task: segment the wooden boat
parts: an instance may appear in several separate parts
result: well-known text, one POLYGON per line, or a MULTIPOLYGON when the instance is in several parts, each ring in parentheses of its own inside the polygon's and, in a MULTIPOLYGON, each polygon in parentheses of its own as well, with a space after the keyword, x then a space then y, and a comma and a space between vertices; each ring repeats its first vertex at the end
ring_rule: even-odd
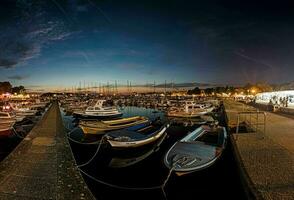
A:
POLYGON ((124 154, 124 156, 119 156, 117 155, 112 157, 112 158, 109 164, 109 167, 116 168, 121 168, 128 167, 142 161, 154 153, 158 151, 162 142, 163 142, 167 135, 165 132, 164 135, 157 141, 151 146, 146 149, 138 151, 135 152, 135 156, 131 153, 124 154))
POLYGON ((14 124, 0 124, 0 133, 6 131, 11 130, 12 129, 14 124))
POLYGON ((0 124, 9 124, 13 123, 13 125, 16 121, 14 117, 9 114, 11 113, 5 112, 0 112, 0 124))
POLYGON ((111 120, 104 121, 106 120, 100 121, 82 121, 79 123, 79 127, 83 130, 84 133, 89 134, 97 134, 100 132, 116 130, 125 128, 149 122, 149 119, 145 117, 140 116, 136 116, 134 117, 125 118, 121 119, 111 120))
POLYGON ((175 108, 177 109, 171 109, 167 112, 167 116, 170 117, 190 118, 193 118, 201 116, 209 113, 213 111, 214 109, 214 107, 213 106, 209 106, 205 104, 188 104, 187 102, 184 108, 185 109, 181 109, 175 108))
POLYGON ((20 108, 16 110, 13 111, 15 112, 17 116, 21 117, 22 116, 26 116, 24 117, 29 116, 35 116, 37 112, 37 110, 32 110, 29 108, 20 108))
POLYGON ((204 169, 214 164, 221 156, 224 149, 225 149, 227 137, 227 133, 225 128, 220 126, 211 127, 203 125, 198 128, 173 145, 166 154, 164 160, 165 165, 169 168, 173 170, 179 176, 204 169))
POLYGON ((0 132, 3 132, 8 131, 12 129, 14 124, 15 124, 16 120, 7 112, 0 112, 0 132))
POLYGON ((149 144, 156 141, 157 140, 164 134, 169 126, 169 124, 167 123, 163 125, 160 123, 154 122, 147 126, 141 128, 135 129, 131 129, 134 127, 132 127, 128 129, 124 129, 117 131, 113 131, 106 134, 106 138, 110 145, 114 148, 131 148, 138 147, 149 144))
POLYGON ((38 110, 33 110, 29 107, 26 107, 20 106, 17 104, 10 103, 10 106, 12 110, 15 114, 16 116, 21 117, 33 116, 36 115, 37 111, 38 110))
POLYGON ((111 119, 118 118, 122 116, 122 113, 118 111, 115 107, 107 107, 103 105, 105 101, 106 100, 98 100, 95 105, 96 106, 90 106, 84 111, 77 111, 73 112, 73 116, 80 118, 84 118, 99 119, 111 119))
POLYGON ((186 127, 188 126, 199 125, 203 125, 218 124, 218 121, 213 118, 212 116, 207 115, 203 115, 198 117, 192 118, 175 118, 171 117, 169 118, 173 124, 177 125, 178 124, 182 125, 186 127))

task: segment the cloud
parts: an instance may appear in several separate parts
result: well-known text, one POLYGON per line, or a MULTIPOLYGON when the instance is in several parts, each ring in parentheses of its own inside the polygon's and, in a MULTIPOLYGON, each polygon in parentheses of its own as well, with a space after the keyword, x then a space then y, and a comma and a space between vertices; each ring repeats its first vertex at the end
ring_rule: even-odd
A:
POLYGON ((90 57, 94 57, 95 56, 95 52, 91 51, 85 51, 75 50, 73 51, 67 51, 61 56, 64 57, 70 57, 70 58, 74 57, 78 57, 83 58, 84 61, 88 64, 89 64, 91 60, 90 57))
POLYGON ((7 69, 12 67, 17 64, 17 62, 13 60, 10 60, 6 58, 1 58, 0 56, 0 68, 7 68, 7 69))
MULTIPOLYGON (((7 15, 3 13, 4 19, 0 23, 0 50, 0 68, 8 69, 24 63, 31 59, 38 57, 41 53, 42 48, 44 44, 48 44, 52 42, 63 40, 69 37, 73 32, 69 30, 66 19, 57 16, 52 12, 57 12, 48 9, 46 3, 41 3, 33 2, 29 4, 18 2, 17 5, 10 7, 5 11, 7 15), (14 13, 17 15, 12 17, 7 14, 14 13)), ((0 7, 2 6, 0 2, 0 7)))
MULTIPOLYGON (((66 58, 82 58, 87 64, 92 63, 90 62, 97 59, 98 58, 102 58, 99 60, 107 60, 112 61, 114 58, 119 57, 123 57, 127 59, 135 59, 144 57, 148 55, 148 54, 142 51, 127 48, 109 49, 105 48, 96 48, 98 49, 91 50, 85 49, 87 50, 69 50, 64 52, 61 56, 61 57, 66 58)), ((120 62, 119 68, 126 69, 132 69, 143 68, 142 64, 134 63, 133 64, 131 61, 126 63, 120 62)))
POLYGON ((0 57, 0 68, 7 68, 5 69, 11 68, 19 64, 23 63, 30 59, 37 57, 40 53, 41 49, 40 44, 36 43, 31 43, 31 44, 21 38, 14 38, 10 37, 6 39, 4 39, 0 37, 0 38, 3 42, 0 43, 0 50, 1 48, 0 57))
POLYGON ((7 76, 8 79, 15 80, 23 80, 29 78, 29 76, 27 75, 13 75, 11 76, 7 76))

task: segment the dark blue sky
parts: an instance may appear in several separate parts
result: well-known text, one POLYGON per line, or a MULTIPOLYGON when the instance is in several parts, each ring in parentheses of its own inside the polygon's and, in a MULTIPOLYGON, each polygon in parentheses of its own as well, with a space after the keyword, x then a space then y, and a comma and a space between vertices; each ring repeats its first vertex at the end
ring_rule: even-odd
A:
POLYGON ((117 81, 126 84, 126 80, 132 80, 133 84, 144 84, 154 82, 161 83, 165 81, 228 84, 244 84, 248 82, 254 83, 260 81, 272 83, 281 83, 293 80, 294 68, 294 18, 293 5, 288 1, 261 1, 257 4, 253 1, 239 1, 227 0, 209 1, 167 0, 125 1, 63 0, 34 1, 30 0, 1 0, 0 8, 0 81, 8 80, 16 84, 23 84, 31 88, 46 87, 69 87, 78 85, 80 81, 103 83, 117 81))

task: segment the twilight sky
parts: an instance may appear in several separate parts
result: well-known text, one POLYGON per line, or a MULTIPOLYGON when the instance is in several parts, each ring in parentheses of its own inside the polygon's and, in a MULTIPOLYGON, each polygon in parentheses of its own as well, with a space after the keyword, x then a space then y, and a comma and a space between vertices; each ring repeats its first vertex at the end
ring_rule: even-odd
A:
POLYGON ((153 82, 162 83, 166 80, 170 82, 191 82, 221 84, 242 84, 250 82, 264 81, 271 83, 280 83, 294 80, 294 5, 291 1, 281 0, 272 2, 268 0, 260 0, 258 4, 252 0, 241 1, 233 0, 198 1, 180 0, 81 0, 50 0, 46 1, 32 0, 0 0, 0 81, 8 80, 14 84, 22 84, 30 88, 51 87, 65 87, 78 86, 79 82, 105 83, 117 80, 119 84, 126 84, 127 80, 131 80, 133 84, 144 84, 153 82))

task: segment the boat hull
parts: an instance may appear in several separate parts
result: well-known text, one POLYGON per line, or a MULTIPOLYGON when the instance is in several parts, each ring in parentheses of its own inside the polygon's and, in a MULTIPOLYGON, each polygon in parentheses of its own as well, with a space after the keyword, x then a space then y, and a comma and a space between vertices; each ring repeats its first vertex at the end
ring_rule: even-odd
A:
POLYGON ((2 131, 0 127, 0 138, 4 138, 9 137, 13 135, 13 131, 10 129, 12 128, 8 129, 3 129, 2 131))
MULTIPOLYGON (((84 133, 89 134, 102 134, 101 132, 116 130, 117 130, 134 126, 136 125, 148 123, 150 121, 146 118, 138 117, 136 122, 136 119, 135 118, 132 122, 130 118, 129 124, 126 118, 125 122, 126 120, 125 124, 108 124, 106 123, 111 123, 111 121, 107 122, 100 121, 95 123, 96 122, 89 123, 85 122, 80 123, 79 125, 82 129, 84 133)), ((121 120, 116 120, 118 121, 122 121, 123 119, 121 120)))
POLYGON ((195 131, 189 134, 181 140, 175 143, 169 150, 166 154, 164 160, 165 165, 169 168, 173 170, 176 175, 180 176, 188 174, 205 169, 211 166, 221 157, 226 145, 226 141, 227 135, 225 128, 222 127, 221 131, 220 131, 218 136, 219 144, 212 144, 202 141, 205 137, 207 133, 205 129, 199 131, 195 131))
POLYGON ((77 118, 90 119, 96 119, 100 120, 107 119, 116 119, 122 117, 123 114, 121 113, 114 114, 104 115, 94 115, 82 113, 75 112, 74 111, 73 116, 77 118))
POLYGON ((168 127, 169 126, 164 126, 158 133, 152 136, 145 139, 132 141, 125 141, 127 142, 122 141, 118 141, 110 139, 107 139, 107 140, 112 147, 115 148, 134 148, 149 144, 156 141, 157 140, 164 134, 168 127))
POLYGON ((8 131, 12 129, 13 129, 13 127, 14 123, 9 123, 11 124, 0 124, 0 132, 3 132, 8 131))
POLYGON ((213 108, 209 108, 207 109, 200 109, 196 111, 187 112, 183 111, 173 111, 167 112, 167 116, 169 117, 186 118, 194 118, 199 117, 203 115, 205 115, 212 112, 213 110, 213 108))

